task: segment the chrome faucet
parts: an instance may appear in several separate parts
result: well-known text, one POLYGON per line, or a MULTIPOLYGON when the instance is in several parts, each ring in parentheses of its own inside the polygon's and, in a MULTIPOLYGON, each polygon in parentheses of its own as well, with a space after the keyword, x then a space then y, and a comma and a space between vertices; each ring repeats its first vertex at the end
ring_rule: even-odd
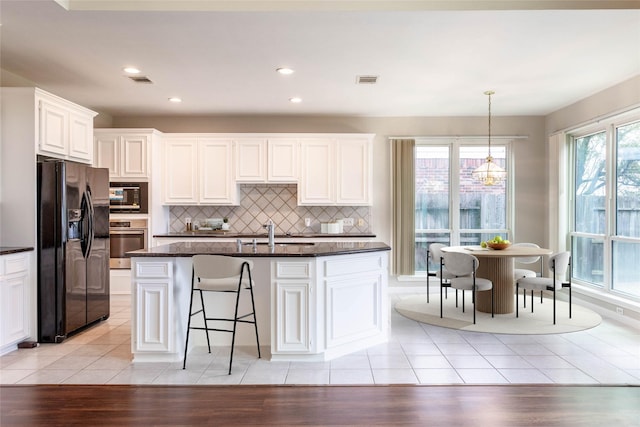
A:
POLYGON ((270 218, 265 225, 262 226, 267 229, 268 237, 268 246, 272 248, 275 246, 274 239, 274 233, 275 227, 273 222, 270 218))

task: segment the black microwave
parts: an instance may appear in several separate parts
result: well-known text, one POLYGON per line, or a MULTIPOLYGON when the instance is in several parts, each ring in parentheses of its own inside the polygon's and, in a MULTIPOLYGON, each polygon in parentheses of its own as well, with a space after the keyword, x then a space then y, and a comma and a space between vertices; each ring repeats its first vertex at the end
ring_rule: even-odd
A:
POLYGON ((110 213, 148 213, 148 183, 144 182, 111 182, 109 191, 110 209, 110 213))

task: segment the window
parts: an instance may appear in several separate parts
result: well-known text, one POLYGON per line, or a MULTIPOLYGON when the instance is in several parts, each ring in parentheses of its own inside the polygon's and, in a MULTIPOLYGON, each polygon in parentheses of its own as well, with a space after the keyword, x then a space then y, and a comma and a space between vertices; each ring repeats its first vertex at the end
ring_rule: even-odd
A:
POLYGON ((616 159, 615 184, 615 234, 613 238, 612 255, 612 290, 634 296, 640 296, 640 280, 637 273, 638 269, 636 264, 640 258, 640 121, 616 127, 615 132, 616 159))
POLYGON ((640 120, 629 123, 610 123, 588 133, 572 135, 574 164, 573 182, 574 194, 572 230, 570 234, 573 265, 572 270, 573 278, 580 283, 624 296, 640 298, 640 280, 637 274, 637 261, 640 257, 640 120))
MULTIPOLYGON (((476 245, 497 235, 508 238, 510 226, 508 222, 509 200, 507 196, 508 180, 493 186, 485 186, 471 178, 471 172, 486 160, 488 147, 472 140, 451 142, 437 141, 418 142, 416 147, 415 166, 415 214, 416 274, 437 269, 438 265, 427 265, 427 253, 429 244, 438 242, 450 245, 476 245)), ((497 164, 507 169, 507 145, 492 145, 492 155, 497 164)))
POLYGON ((606 132, 599 132, 593 134, 575 138, 575 205, 574 220, 575 224, 572 242, 573 266, 573 277, 598 286, 603 286, 604 256, 603 248, 605 233, 606 147, 606 132))

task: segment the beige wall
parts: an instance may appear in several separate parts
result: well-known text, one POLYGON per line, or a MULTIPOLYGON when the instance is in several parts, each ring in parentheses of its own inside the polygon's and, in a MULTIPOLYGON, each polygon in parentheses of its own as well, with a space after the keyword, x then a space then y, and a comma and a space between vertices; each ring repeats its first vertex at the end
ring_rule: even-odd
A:
POLYGON ((614 113, 623 112, 630 109, 640 107, 640 74, 623 82, 554 112, 550 114, 546 117, 546 124, 547 134, 550 135, 557 132, 574 128, 582 124, 586 124, 594 121, 600 117, 612 115, 614 113))
MULTIPOLYGON (((367 133, 377 134, 374 140, 374 204, 371 211, 371 229, 381 241, 391 244, 391 207, 390 136, 450 136, 485 135, 487 131, 487 117, 404 117, 399 118, 357 117, 339 117, 253 116, 237 117, 114 117, 111 127, 124 128, 155 128, 163 132, 310 132, 367 133)), ((545 144, 544 117, 493 117, 492 130, 493 135, 521 135, 529 138, 514 142, 515 163, 514 167, 517 192, 515 196, 516 207, 515 240, 536 242, 544 246, 546 209, 545 176, 545 144)))

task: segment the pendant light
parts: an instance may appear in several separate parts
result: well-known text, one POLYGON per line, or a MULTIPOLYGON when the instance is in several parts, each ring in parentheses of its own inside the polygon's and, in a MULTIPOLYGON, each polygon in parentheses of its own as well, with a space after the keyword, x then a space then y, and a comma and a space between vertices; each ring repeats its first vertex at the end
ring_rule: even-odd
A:
POLYGON ((481 182, 486 186, 491 186, 502 182, 506 177, 506 171, 495 163, 491 154, 491 96, 496 93, 493 91, 485 91, 484 94, 488 96, 488 156, 486 157, 486 161, 472 172, 472 177, 476 180, 481 182))

